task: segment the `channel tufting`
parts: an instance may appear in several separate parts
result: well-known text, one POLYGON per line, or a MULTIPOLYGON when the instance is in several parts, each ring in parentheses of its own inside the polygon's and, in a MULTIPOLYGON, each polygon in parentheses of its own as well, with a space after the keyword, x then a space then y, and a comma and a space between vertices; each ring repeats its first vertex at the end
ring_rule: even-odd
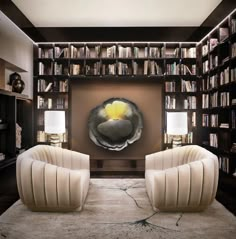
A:
POLYGON ((197 145, 190 145, 146 155, 145 170, 146 187, 149 198, 154 210, 171 211, 202 211, 209 205, 212 203, 215 197, 218 183, 218 160, 216 156, 207 150, 197 145))
POLYGON ((89 169, 89 156, 81 153, 47 145, 37 145, 18 156, 17 161, 17 184, 20 197, 23 203, 29 208, 34 211, 62 211, 81 210, 85 200, 88 191, 90 174, 89 169))

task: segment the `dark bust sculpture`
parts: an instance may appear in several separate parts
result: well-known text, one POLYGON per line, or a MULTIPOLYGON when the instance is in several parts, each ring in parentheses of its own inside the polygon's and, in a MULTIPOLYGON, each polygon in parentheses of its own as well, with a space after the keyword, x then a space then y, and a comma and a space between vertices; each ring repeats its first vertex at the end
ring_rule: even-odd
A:
POLYGON ((20 93, 24 90, 25 84, 23 80, 22 80, 20 75, 17 73, 15 72, 11 74, 9 78, 9 84, 12 85, 12 91, 15 92, 20 93))
POLYGON ((138 140, 141 136, 143 126, 143 122, 142 115, 137 106, 132 102, 126 99, 122 98, 111 98, 101 104, 92 110, 89 117, 89 135, 92 141, 97 145, 106 148, 106 149, 119 151, 123 149, 134 142, 138 140))

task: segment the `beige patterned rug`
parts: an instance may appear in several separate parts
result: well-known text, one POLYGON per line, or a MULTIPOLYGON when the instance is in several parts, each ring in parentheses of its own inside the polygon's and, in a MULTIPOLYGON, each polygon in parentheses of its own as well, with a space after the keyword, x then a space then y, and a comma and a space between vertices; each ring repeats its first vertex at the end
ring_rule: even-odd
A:
POLYGON ((132 238, 139 239, 160 239, 158 238, 173 239, 179 238, 184 239, 193 239, 197 238, 206 239, 227 239, 236 238, 236 218, 219 203, 216 200, 206 211, 199 213, 166 213, 162 212, 154 213, 150 205, 145 189, 145 184, 144 179, 91 179, 89 193, 83 211, 79 212, 65 213, 39 213, 29 211, 19 200, 4 213, 0 217, 0 238, 3 239, 57 239, 81 239, 128 239, 132 238))

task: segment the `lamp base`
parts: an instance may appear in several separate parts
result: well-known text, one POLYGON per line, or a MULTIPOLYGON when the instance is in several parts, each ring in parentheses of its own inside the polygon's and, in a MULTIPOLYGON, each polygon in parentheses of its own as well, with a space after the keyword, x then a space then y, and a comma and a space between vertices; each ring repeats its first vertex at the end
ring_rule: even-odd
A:
POLYGON ((182 145, 182 137, 180 136, 174 136, 173 139, 172 144, 172 148, 181 147, 182 145))
POLYGON ((50 138, 49 142, 50 140, 50 145, 53 146, 58 147, 62 147, 62 143, 60 142, 60 138, 58 134, 52 134, 51 133, 50 138))

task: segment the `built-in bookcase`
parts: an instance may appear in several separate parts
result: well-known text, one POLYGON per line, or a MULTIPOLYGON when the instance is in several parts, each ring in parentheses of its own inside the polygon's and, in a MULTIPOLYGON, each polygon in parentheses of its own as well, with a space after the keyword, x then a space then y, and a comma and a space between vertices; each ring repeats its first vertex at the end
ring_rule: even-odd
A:
MULTIPOLYGON (((173 43, 166 44, 164 51, 165 55, 165 62, 166 70, 165 68, 164 87, 164 94, 165 112, 178 111, 178 112, 187 111, 188 113, 188 134, 183 136, 182 137, 182 145, 191 144, 197 144, 197 130, 196 132, 197 124, 197 84, 196 59, 196 44, 192 43, 179 43, 181 44, 173 43)), ((164 132, 163 138, 164 145, 163 149, 172 147, 173 136, 168 135, 164 132)))
POLYGON ((69 98, 68 94, 69 90, 69 78, 71 67, 69 64, 70 54, 70 49, 71 49, 69 44, 42 44, 37 47, 36 52, 34 68, 34 97, 35 119, 35 144, 42 143, 48 144, 48 135, 44 131, 44 114, 46 110, 61 110, 65 111, 66 119, 66 124, 67 132, 62 136, 63 147, 68 148, 68 104, 69 98))
MULTIPOLYGON (((196 143, 197 139, 196 135, 197 95, 196 49, 196 43, 176 43, 154 42, 109 42, 95 43, 78 42, 76 43, 56 43, 38 44, 35 51, 35 71, 34 78, 35 106, 35 143, 47 143, 47 136, 44 132, 44 114, 45 110, 66 110, 67 125, 70 112, 69 99, 70 80, 88 79, 87 80, 99 78, 124 80, 129 79, 140 81, 144 81, 148 79, 152 81, 158 81, 163 87, 164 104, 163 111, 163 141, 162 148, 171 147, 171 137, 167 137, 165 133, 166 121, 165 116, 167 111, 187 111, 189 118, 189 134, 183 137, 183 144, 191 144, 196 143)), ((69 129, 65 137, 65 142, 64 147, 69 147, 68 137, 69 129)))
POLYGON ((201 119, 201 124, 199 125, 200 137, 200 144, 210 150, 218 156, 220 169, 225 175, 231 175, 235 173, 236 169, 236 119, 235 115, 236 109, 236 32, 236 14, 234 13, 228 17, 214 29, 198 44, 198 48, 200 57, 200 97, 201 105, 199 114, 201 119))
MULTIPOLYGON (((198 43, 185 42, 181 43, 175 42, 87 42, 38 44, 35 56, 34 86, 35 98, 35 142, 41 141, 41 137, 37 137, 39 131, 43 136, 43 115, 46 110, 66 110, 67 124, 70 113, 70 101, 69 96, 71 80, 109 79, 124 80, 129 79, 140 81, 148 80, 161 82, 163 88, 163 130, 162 149, 171 147, 171 138, 165 134, 166 122, 166 112, 177 111, 188 111, 189 134, 183 137, 183 144, 198 144, 210 150, 219 157, 220 169, 226 174, 231 175, 235 172, 236 166, 235 157, 236 153, 236 122, 235 118, 236 112, 236 13, 233 13, 222 22, 198 43)), ((67 136, 65 137, 66 147, 69 147, 67 136)))

